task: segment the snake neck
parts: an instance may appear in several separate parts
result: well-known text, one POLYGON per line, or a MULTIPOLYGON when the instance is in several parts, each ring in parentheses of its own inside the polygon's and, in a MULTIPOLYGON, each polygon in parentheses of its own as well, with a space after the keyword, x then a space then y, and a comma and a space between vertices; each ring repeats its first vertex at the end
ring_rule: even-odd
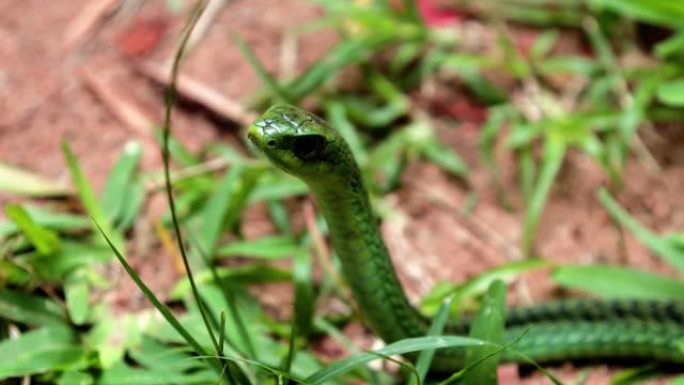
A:
POLYGON ((309 183, 322 213, 328 224, 331 241, 339 259, 345 277, 363 317, 374 332, 381 336, 387 343, 405 338, 424 335, 427 328, 427 322, 409 302, 398 279, 387 249, 382 239, 377 219, 374 215, 360 172, 353 169, 345 173, 345 178, 336 179, 332 177, 327 180, 309 183), (392 319, 388 319, 388 314, 393 314, 392 319))

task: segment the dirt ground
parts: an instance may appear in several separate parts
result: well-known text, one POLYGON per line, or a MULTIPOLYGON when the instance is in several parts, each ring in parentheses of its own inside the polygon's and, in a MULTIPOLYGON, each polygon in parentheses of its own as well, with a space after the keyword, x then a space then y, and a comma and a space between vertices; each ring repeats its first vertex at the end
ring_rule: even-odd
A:
MULTIPOLYGON (((143 169, 159 170, 161 161, 151 128, 162 120, 164 73, 184 21, 185 12, 169 13, 163 0, 77 0, 55 3, 36 0, 0 0, 0 161, 30 170, 53 180, 70 183, 60 148, 61 140, 69 140, 87 176, 98 190, 126 142, 137 139, 144 147, 143 169)), ((440 123, 440 134, 445 143, 455 148, 473 168, 470 183, 478 198, 472 217, 461 212, 469 193, 462 184, 448 177, 433 166, 419 162, 409 168, 402 188, 386 198, 399 214, 384 221, 383 231, 411 299, 417 299, 440 280, 461 281, 486 269, 516 257, 515 248, 520 243, 522 212, 513 162, 502 148, 497 155, 507 197, 513 204, 513 210, 504 209, 498 201, 489 176, 476 151, 480 122, 465 117, 460 125, 440 123)), ((253 116, 240 108, 240 101, 259 87, 258 79, 230 35, 237 30, 273 74, 286 75, 323 55, 336 37, 332 32, 309 34, 299 38, 294 59, 290 55, 294 28, 323 14, 307 1, 231 0, 217 12, 189 54, 183 68, 186 104, 175 112, 175 135, 194 151, 218 139, 240 145, 239 129, 253 116)), ((673 274, 629 234, 621 234, 593 196, 598 187, 607 183, 607 177, 590 158, 572 152, 563 169, 541 221, 536 243, 539 254, 559 262, 606 262, 669 274, 673 274)), ((646 226, 661 233, 684 230, 684 149, 684 134, 675 127, 656 127, 657 134, 643 138, 647 147, 655 156, 660 169, 653 172, 632 156, 625 173, 625 186, 618 196, 621 203, 646 226)), ((147 283, 158 292, 165 291, 180 274, 164 255, 149 255, 134 263, 147 283)), ((513 285, 510 301, 517 304, 539 302, 554 296, 555 291, 544 272, 524 277, 513 285)), ((154 198, 143 219, 151 223, 163 212, 164 200, 154 198)), ((589 384, 608 383, 608 369, 598 368, 591 372, 589 384)), ((116 301, 129 305, 136 288, 123 284, 116 301)), ((579 373, 569 365, 554 369, 563 380, 572 381, 579 373)), ((373 343, 359 327, 350 331, 365 346, 373 343)), ((516 371, 504 369, 505 383, 518 383, 516 371)), ((524 380, 528 384, 545 382, 538 374, 524 380)), ((0 205, 13 200, 0 196, 0 205)), ((282 304, 282 297, 266 301, 282 304)))

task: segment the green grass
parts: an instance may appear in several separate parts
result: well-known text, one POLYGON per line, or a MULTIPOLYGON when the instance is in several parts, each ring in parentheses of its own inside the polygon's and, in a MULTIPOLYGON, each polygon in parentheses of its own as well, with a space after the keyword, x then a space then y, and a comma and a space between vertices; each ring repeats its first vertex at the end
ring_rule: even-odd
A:
MULTIPOLYGON (((16 196, 67 197, 81 204, 79 213, 66 212, 57 201, 6 205, 0 228, 0 380, 28 377, 36 383, 75 384, 262 384, 266 383, 339 384, 361 381, 372 384, 423 383, 435 348, 457 345, 469 349, 467 366, 443 382, 496 383, 497 353, 516 346, 498 346, 506 282, 527 271, 550 266, 548 262, 534 258, 536 229, 569 152, 580 152, 601 166, 618 192, 631 147, 644 124, 681 120, 676 109, 684 104, 684 29, 655 45, 649 65, 626 64, 622 58, 640 49, 622 33, 639 21, 676 29, 684 9, 667 0, 565 0, 486 2, 475 11, 496 35, 495 52, 469 51, 469 46, 455 30, 432 28, 423 21, 412 1, 405 0, 401 11, 380 0, 369 5, 339 0, 320 2, 327 12, 320 21, 300 29, 300 34, 331 27, 342 37, 327 54, 293 79, 278 79, 269 74, 238 35, 234 37, 265 86, 253 99, 255 111, 275 101, 307 102, 341 131, 359 161, 376 200, 400 186, 404 168, 420 158, 467 185, 471 166, 438 139, 443 121, 418 105, 412 96, 431 82, 457 83, 488 113, 479 140, 480 158, 503 195, 495 144, 504 142, 516 161, 524 219, 521 249, 527 259, 506 264, 461 283, 441 283, 422 300, 423 311, 436 316, 430 332, 424 337, 400 341, 370 352, 357 351, 340 330, 357 316, 350 310, 331 317, 316 313, 316 304, 334 295, 349 305, 345 286, 328 271, 323 281, 315 281, 311 261, 325 261, 318 240, 307 230, 293 229, 287 205, 308 193, 305 185, 224 144, 211 145, 201 156, 190 152, 172 136, 171 112, 176 98, 173 82, 166 92, 166 120, 158 135, 165 166, 161 173, 144 174, 138 170, 143 151, 138 143, 127 144, 108 176, 101 196, 96 195, 67 141, 61 147, 75 186, 72 190, 3 164, 0 168, 0 190, 16 196), (159 299, 163 293, 153 293, 126 260, 125 246, 147 198, 146 184, 164 182, 170 207, 161 224, 173 235, 188 274, 170 294, 174 306, 159 299), (118 315, 99 296, 114 285, 102 272, 104 264, 120 263, 155 309, 118 315), (294 293, 291 321, 273 320, 247 289, 249 285, 290 282, 294 293), (247 241, 239 226, 245 212, 257 203, 265 203, 277 234, 247 241), (469 337, 440 337, 444 322, 455 308, 497 314, 490 318, 479 317, 469 337), (353 353, 335 362, 322 363, 310 347, 313 336, 334 339, 353 353), (544 28, 527 54, 519 51, 507 32, 510 21, 544 28), (592 55, 553 53, 564 28, 582 34, 592 55), (416 365, 401 363, 401 373, 384 372, 366 364, 406 352, 419 352, 416 365), (567 104, 568 89, 550 85, 551 76, 567 76, 582 86, 567 104), (340 89, 341 70, 352 67, 363 80, 354 90, 340 89), (515 80, 513 89, 489 80, 492 71, 515 80), (218 171, 203 171, 210 160, 221 159, 229 166, 218 171), (518 90, 534 85, 535 92, 520 94, 518 90)), ((622 267, 594 265, 586 266, 553 266, 552 278, 561 286, 610 297, 681 298, 682 280, 622 267)), ((599 190, 596 197, 616 224, 632 234, 657 256, 680 272, 684 271, 684 235, 655 234, 626 212, 606 190, 599 190)), ((184 43, 202 9, 196 7, 181 37, 174 66, 174 83, 180 67, 184 43)), ((647 370, 626 372, 615 379, 619 382, 653 374, 647 370)))

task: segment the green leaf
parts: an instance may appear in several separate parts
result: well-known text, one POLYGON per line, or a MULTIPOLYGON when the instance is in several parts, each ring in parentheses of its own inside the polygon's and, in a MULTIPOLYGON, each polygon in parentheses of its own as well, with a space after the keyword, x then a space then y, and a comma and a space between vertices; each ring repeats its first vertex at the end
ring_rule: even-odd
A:
MULTIPOLYGON (((505 311, 506 285, 501 280, 495 280, 490 286, 471 327, 469 336, 494 343, 500 343, 503 336, 505 323, 505 311)), ((499 349, 491 344, 477 348, 470 348, 466 349, 465 367, 473 366, 465 374, 463 378, 463 384, 467 385, 478 384, 497 384, 497 368, 499 361, 499 355, 490 356, 499 349)))
POLYGON ((279 172, 273 173, 268 173, 261 178, 250 194, 248 202, 252 203, 266 200, 267 201, 305 195, 309 193, 309 187, 301 180, 279 172))
POLYGON ((426 144, 423 148, 423 153, 425 157, 437 165, 444 171, 457 177, 466 178, 468 174, 468 167, 461 157, 452 149, 447 147, 436 141, 426 144))
MULTIPOLYGON (((59 232, 80 231, 90 228, 91 224, 90 220, 86 217, 72 214, 51 212, 42 207, 28 204, 24 204, 22 207, 36 224, 42 227, 59 232)), ((16 233, 20 229, 12 222, 8 221, 6 222, 0 222, 0 237, 7 237, 16 233)))
POLYGON ((192 371, 184 373, 172 370, 174 368, 154 369, 134 368, 121 363, 104 372, 102 376, 98 381, 98 385, 118 385, 125 384, 148 385, 164 385, 173 384, 177 385, 194 384, 213 384, 220 383, 216 372, 208 369, 192 371))
POLYGON ((599 64, 594 60, 579 56, 566 56, 561 55, 557 56, 553 56, 545 59, 536 64, 537 67, 540 72, 545 75, 557 75, 564 74, 579 75, 585 77, 589 77, 596 73, 600 68, 599 64))
POLYGON ((363 167, 368 161, 368 153, 362 140, 353 124, 347 116, 344 105, 343 103, 337 100, 326 101, 324 108, 325 107, 327 117, 332 127, 336 129, 349 145, 350 148, 357 162, 363 167))
POLYGON ((564 160, 566 151, 566 143, 555 138, 551 138, 545 142, 542 163, 538 178, 535 182, 534 188, 527 204, 523 228, 523 233, 522 246, 524 257, 529 258, 532 251, 535 236, 539 219, 550 193, 551 188, 564 160))
POLYGON ((191 359, 187 349, 181 346, 174 346, 165 344, 149 336, 145 335, 141 339, 139 345, 135 349, 131 349, 129 353, 133 359, 146 368, 157 370, 161 370, 173 368, 173 371, 183 372, 191 370, 199 369, 206 366, 201 360, 195 360, 191 359))
POLYGON ((410 126, 405 126, 399 131, 393 133, 373 149, 370 155, 369 165, 373 165, 375 179, 382 179, 378 182, 384 191, 394 188, 398 184, 401 173, 406 163, 407 131, 410 126))
POLYGON ((404 339, 390 344, 383 348, 368 352, 358 353, 334 363, 306 378, 305 381, 314 384, 321 384, 369 362, 378 359, 383 356, 389 356, 419 351, 429 349, 435 349, 453 347, 484 346, 489 344, 487 342, 467 337, 453 336, 433 336, 431 337, 421 337, 404 339))
POLYGON ((542 259, 529 259, 531 260, 513 261, 486 271, 460 284, 454 283, 450 281, 439 284, 424 297, 421 304, 421 309, 428 314, 433 314, 435 309, 444 299, 450 295, 454 295, 454 304, 460 310, 464 306, 464 302, 477 296, 485 292, 495 280, 501 280, 507 283, 512 281, 517 277, 526 272, 548 267, 551 263, 542 259))
POLYGON ((660 85, 657 90, 657 96, 658 100, 664 104, 671 106, 678 107, 684 106, 684 79, 672 80, 674 81, 665 82, 660 85))
MULTIPOLYGON (((169 136, 168 141, 168 150, 171 157, 177 162, 181 165, 185 167, 189 167, 200 163, 200 159, 194 155, 177 140, 173 136, 169 136)), ((158 126, 154 131, 155 138, 160 146, 163 144, 163 131, 158 126)))
POLYGON ((37 374, 49 371, 58 371, 77 364, 85 359, 85 351, 77 345, 73 331, 63 326, 47 326, 40 329, 23 334, 16 338, 8 339, 0 342, 0 379, 37 374))
POLYGON ((8 284, 13 284, 17 286, 24 286, 30 283, 32 278, 31 273, 25 268, 17 264, 12 260, 0 259, 0 285, 8 284))
POLYGON ((141 341, 143 333, 154 319, 151 312, 143 312, 132 314, 116 315, 110 314, 108 308, 99 318, 97 323, 90 329, 84 339, 84 343, 89 349, 97 352, 100 366, 105 369, 109 369, 119 362, 120 362, 128 349, 131 354, 141 349, 139 345, 141 341))
POLYGON ((578 289, 608 298, 637 298, 660 299, 671 299, 680 300, 684 299, 684 281, 652 273, 624 267, 601 265, 575 266, 568 265, 556 268, 551 276, 561 286, 578 289))
POLYGON ((299 250, 299 246, 295 243, 291 237, 279 236, 273 236, 269 237, 264 237, 252 240, 242 241, 234 241, 226 245, 221 247, 217 250, 216 254, 223 257, 234 256, 252 257, 266 259, 281 259, 293 256, 299 250))
POLYGON ((497 85, 476 71, 470 70, 464 70, 460 74, 465 84, 479 102, 489 106, 498 105, 504 103, 509 99, 505 91, 497 85))
POLYGON ((116 222, 121 216, 127 203, 130 199, 131 186, 134 180, 135 174, 141 159, 142 151, 142 147, 139 142, 129 142, 125 146, 123 151, 119 159, 110 172, 105 185, 102 200, 102 208, 107 216, 112 222, 116 222))
POLYGON ((245 166, 235 166, 228 170, 224 175, 199 215, 200 226, 197 241, 201 250, 208 256, 213 256, 216 243, 221 235, 224 231, 225 221, 231 203, 231 199, 237 190, 240 179, 245 170, 245 166))
POLYGON ((356 38, 343 39, 323 56, 323 59, 316 62, 306 70, 303 74, 288 85, 288 90, 292 100, 297 101, 305 96, 310 94, 323 82, 334 77, 334 74, 343 67, 350 64, 362 62, 366 60, 381 47, 389 43, 395 39, 397 28, 393 31, 382 32, 356 38))
POLYGON ((90 244, 82 242, 67 241, 63 241, 61 249, 56 253, 48 257, 35 253, 24 254, 15 258, 23 264, 32 266, 34 274, 40 279, 52 282, 58 282, 64 279, 64 276, 75 269, 84 266, 110 261, 112 257, 111 253, 102 244, 90 244))
POLYGON ((5 213, 15 224, 27 238, 40 254, 45 255, 49 255, 58 251, 61 247, 61 242, 57 234, 36 224, 23 207, 15 204, 8 204, 5 208, 5 213))
MULTIPOLYGON (((449 311, 453 302, 453 296, 445 300, 441 305, 437 314, 434 318, 426 335, 428 337, 437 336, 442 335, 445 326, 446 326, 449 316, 449 311)), ((420 352, 416 361, 416 370, 418 374, 418 378, 412 376, 409 385, 417 385, 423 383, 434 357, 435 351, 434 349, 427 349, 420 352)))
POLYGON ((556 44, 558 40, 559 36, 559 32, 555 29, 546 31, 537 37, 534 42, 530 50, 530 59, 534 61, 539 60, 548 55, 553 48, 556 44))
MULTIPOLYGON (((290 281, 292 277, 289 271, 282 269, 262 264, 250 264, 233 267, 227 267, 215 268, 219 279, 228 283, 252 284, 267 283, 274 283, 290 281)), ((169 296, 177 300, 187 294, 190 288, 187 278, 179 280, 169 296)), ((195 280, 198 285, 202 283, 210 282, 213 278, 212 274, 208 271, 204 271, 195 275, 195 280)))
POLYGON ((146 195, 145 186, 143 182, 140 178, 136 178, 129 186, 126 194, 128 198, 122 208, 117 225, 117 229, 123 232, 129 229, 134 223, 137 218, 144 203, 146 195))
POLYGON ((670 37, 665 40, 660 42, 656 44, 655 49, 656 56, 662 59, 665 59, 675 55, 684 53, 684 30, 680 29, 680 30, 670 37))
POLYGON ((236 225, 254 187, 263 170, 259 169, 250 169, 242 165, 234 165, 226 174, 199 215, 200 227, 198 242, 203 253, 209 256, 213 256, 217 242, 221 234, 227 229, 231 229, 236 225))
POLYGON ((0 318, 29 325, 44 326, 59 324, 58 325, 65 324, 66 321, 62 309, 53 301, 44 297, 33 296, 22 292, 5 289, 0 291, 0 318))
POLYGON ((67 187, 45 179, 41 176, 35 174, 0 162, 0 191, 15 195, 30 197, 58 197, 70 195, 72 192, 67 187))
POLYGON ((684 18, 684 3, 678 1, 666 0, 591 0, 596 5, 601 6, 609 9, 628 17, 660 25, 669 26, 676 28, 681 27, 681 22, 684 18))
POLYGON ((75 370, 71 370, 63 373, 59 378, 56 385, 90 385, 94 384, 94 379, 91 374, 81 371, 75 370))
POLYGON ((64 283, 64 291, 67 309, 72 322, 77 325, 82 325, 87 321, 90 313, 89 288, 88 279, 84 270, 77 270, 68 275, 64 283))
POLYGON ((312 273, 312 262, 310 253, 304 249, 294 254, 293 263, 294 264, 292 273, 295 289, 294 312, 294 317, 296 328, 296 335, 306 339, 311 334, 316 298, 314 292, 312 273))
POLYGON ((639 367, 625 369, 614 375, 611 380, 611 385, 628 385, 645 383, 648 380, 662 376, 662 368, 660 368, 656 365, 647 365, 639 367))

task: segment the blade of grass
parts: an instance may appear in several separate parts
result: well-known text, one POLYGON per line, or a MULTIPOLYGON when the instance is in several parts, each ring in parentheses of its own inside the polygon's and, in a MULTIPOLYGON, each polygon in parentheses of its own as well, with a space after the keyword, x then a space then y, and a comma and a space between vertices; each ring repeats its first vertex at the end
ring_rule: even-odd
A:
POLYGON ((569 265, 555 269, 552 276, 555 281, 562 286, 578 289, 604 297, 615 298, 642 298, 673 299, 680 300, 684 299, 684 283, 680 280, 653 273, 623 267, 602 265, 575 266, 569 265))
POLYGON ((218 185, 199 215, 200 229, 199 229, 197 242, 203 253, 211 258, 214 254, 216 245, 221 233, 224 231, 225 219, 231 204, 231 200, 234 195, 235 189, 239 182, 245 170, 245 167, 236 165, 226 172, 223 178, 218 185))
MULTIPOLYGON (((339 329, 333 324, 324 318, 320 317, 315 317, 314 322, 314 326, 322 331, 326 335, 330 337, 339 343, 352 354, 355 354, 359 352, 358 347, 339 329)), ((372 385, 380 385, 381 383, 378 373, 368 368, 364 368, 364 374, 367 375, 369 383, 372 385)))
MULTIPOLYGON (((435 318, 434 318, 426 336, 430 337, 442 335, 445 326, 448 320, 449 312, 451 308, 454 297, 452 296, 443 301, 435 318)), ((423 383, 434 357, 435 351, 434 349, 427 349, 420 352, 415 365, 417 373, 417 377, 412 377, 408 385, 418 385, 423 383)))
POLYGON ((10 220, 15 224, 41 255, 50 255, 57 251, 61 248, 61 241, 57 234, 35 223, 29 214, 22 206, 15 204, 9 204, 5 206, 5 213, 10 220))
POLYGON ((294 318, 296 326, 296 334, 303 339, 306 340, 311 332, 316 299, 315 297, 312 278, 312 261, 310 253, 306 250, 301 250, 293 256, 293 278, 295 289, 294 312, 294 318))
POLYGON ((290 103, 295 103, 296 101, 291 95, 290 91, 280 86, 277 80, 267 71, 265 67, 242 37, 237 33, 233 33, 232 36, 233 40, 237 45, 260 79, 276 97, 282 101, 290 103))
POLYGON ((659 25, 668 26, 675 28, 681 27, 681 21, 684 16, 684 4, 676 1, 666 0, 593 0, 590 2, 596 6, 601 6, 610 9, 628 17, 634 18, 659 25))
POLYGON ((290 94, 291 102, 297 102, 307 95, 309 95, 323 82, 334 77, 334 75, 338 70, 347 65, 361 62, 368 59, 372 53, 376 52, 379 48, 393 41, 397 36, 393 33, 388 33, 384 32, 358 38, 348 39, 344 39, 338 44, 326 53, 323 59, 318 61, 310 67, 298 78, 288 85, 288 89, 290 94))
MULTIPOLYGON (((176 212, 170 172, 170 161, 169 140, 172 128, 171 113, 175 105, 177 93, 176 84, 180 68, 180 64, 191 33, 207 5, 207 1, 199 1, 190 16, 181 35, 181 40, 174 57, 170 81, 165 93, 165 113, 162 127, 163 143, 161 151, 164 169, 165 190, 170 209, 172 222, 178 246, 192 291, 206 329, 216 352, 220 350, 215 334, 210 326, 208 318, 194 280, 184 245, 176 212)), ((227 369, 218 358, 212 361, 219 373, 224 375, 229 384, 235 383, 234 372, 229 364, 227 369)))
POLYGON ((0 318, 9 321, 35 326, 65 325, 67 322, 66 315, 61 307, 52 300, 8 289, 0 290, 0 318))
POLYGON ((142 147, 139 142, 130 142, 125 145, 122 153, 115 165, 110 172, 106 181, 102 199, 102 208, 109 219, 114 222, 118 220, 121 216, 127 201, 132 197, 129 197, 130 187, 139 164, 142 154, 142 147))
MULTIPOLYGON (((180 62, 183 56, 186 45, 193 28, 206 7, 206 1, 199 0, 194 8, 181 34, 181 40, 174 57, 170 81, 165 93, 165 112, 162 130, 163 137, 162 156, 164 168, 165 189, 169 204, 174 228, 184 264, 198 306, 202 307, 201 301, 194 282, 183 243, 176 213, 172 190, 170 174, 170 162, 169 139, 171 131, 171 113, 176 101, 176 83, 180 67, 180 62)), ((166 306, 161 303, 154 294, 144 283, 111 241, 98 222, 98 218, 104 220, 104 216, 100 211, 97 217, 93 215, 93 220, 110 247, 133 280, 145 295, 162 314, 166 320, 193 348, 200 356, 209 354, 187 331, 178 321, 166 306)), ((225 373, 221 361, 216 359, 211 361, 218 373, 225 373)), ((206 327, 216 351, 219 351, 218 343, 211 328, 206 327)), ((230 384, 234 382, 228 372, 227 380, 230 384)), ((205 324, 209 324, 203 312, 202 313, 205 324)), ((70 149, 66 148, 65 153, 70 153, 70 149)))
POLYGON ((124 204, 117 224, 117 230, 124 232, 131 228, 139 214, 145 200, 146 195, 144 183, 139 178, 135 178, 128 187, 126 195, 128 198, 124 204))
MULTIPOLYGON (((37 206, 29 204, 23 204, 22 207, 36 224, 42 227, 58 232, 68 232, 72 231, 76 232, 90 228, 91 224, 87 217, 73 214, 61 213, 57 213, 49 211, 43 206, 37 206)), ((10 221, 4 221, 0 223, 0 238, 4 238, 13 235, 19 230, 17 226, 10 221)))
POLYGON ((71 321, 77 325, 82 325, 87 321, 90 314, 91 305, 89 299, 89 282, 86 273, 83 269, 79 269, 68 275, 64 283, 64 295, 67 308, 71 321))
POLYGON ((622 208, 612 197, 606 189, 600 189, 597 194, 598 199, 614 220, 634 234, 637 239, 644 244, 647 248, 660 257, 679 271, 684 273, 684 250, 680 248, 673 242, 668 241, 668 238, 659 236, 645 227, 622 208))
MULTIPOLYGON (((256 352, 253 341, 250 337, 244 322, 237 307, 237 302, 232 289, 226 285, 221 285, 223 289, 221 292, 231 312, 234 324, 236 325, 240 338, 246 349, 248 357, 251 358, 256 359, 256 352)), ((202 258, 202 259, 208 267, 215 284, 220 286, 221 280, 218 270, 211 262, 210 258, 204 252, 196 241, 197 240, 191 238, 202 258)), ((220 326, 219 333, 219 339, 221 339, 225 332, 224 326, 220 326)), ((223 343, 218 343, 219 351, 223 351, 223 343)), ((232 368, 230 373, 233 373, 238 369, 232 368)), ((224 318, 224 311, 222 310, 220 315, 224 318)), ((204 311, 204 309, 200 307, 200 311, 204 311)), ((217 352, 220 357, 222 354, 217 352)))
POLYGON ((63 139, 62 144, 62 151, 75 184, 80 200, 89 216, 92 217, 95 222, 99 224, 106 233, 111 235, 113 244, 119 249, 123 249, 124 243, 123 236, 119 233, 114 231, 112 225, 102 208, 96 197, 93 189, 84 174, 76 157, 67 141, 63 139))
POLYGON ((349 145, 355 158, 362 168, 367 163, 368 162, 368 154, 362 140, 353 124, 347 116, 344 105, 338 100, 331 100, 326 102, 324 106, 328 120, 340 133, 349 145))
POLYGON ((338 361, 315 373, 307 377, 305 381, 314 384, 321 384, 366 363, 377 359, 381 356, 391 356, 429 349, 434 349, 454 347, 481 346, 491 344, 487 342, 467 337, 455 336, 434 336, 432 337, 422 337, 405 339, 390 344, 383 348, 370 352, 359 353, 338 361))
MULTIPOLYGON (((208 355, 208 352, 190 335, 173 314, 156 296, 143 281, 111 241, 110 239, 97 222, 94 222, 96 226, 115 255, 124 268, 127 273, 138 287, 164 318, 183 338, 193 349, 198 355, 208 355)), ((222 369, 218 367, 219 372, 222 369)))
POLYGON ((83 365, 85 362, 86 352, 82 347, 77 345, 76 334, 69 328, 59 325, 52 325, 24 333, 16 338, 0 341, 0 380, 16 377, 23 377, 38 374, 71 366, 83 365))
POLYGON ((6 192, 11 194, 32 197, 60 197, 69 195, 72 192, 66 187, 45 179, 43 177, 28 171, 11 166, 0 162, 0 191, 6 192))
POLYGON ((287 258, 297 254, 300 247, 290 236, 268 236, 252 240, 240 241, 235 241, 221 247, 216 251, 216 255, 222 257, 241 256, 251 258, 260 258, 268 260, 275 260, 287 258))
MULTIPOLYGON (((505 308, 506 286, 501 280, 495 280, 490 286, 472 325, 469 335, 470 337, 484 340, 499 344, 503 336, 505 321, 505 308)), ((480 385, 497 384, 497 369, 500 355, 489 356, 499 350, 494 346, 489 345, 476 348, 470 348, 466 349, 465 367, 471 366, 471 369, 465 373, 462 383, 465 385, 480 385)))
POLYGON ((525 216, 523 228, 522 247, 523 254, 526 258, 530 258, 534 242, 534 238, 537 228, 538 222, 556 176, 559 171, 565 157, 567 147, 566 143, 561 140, 554 137, 551 137, 545 142, 541 168, 529 201, 525 216))

